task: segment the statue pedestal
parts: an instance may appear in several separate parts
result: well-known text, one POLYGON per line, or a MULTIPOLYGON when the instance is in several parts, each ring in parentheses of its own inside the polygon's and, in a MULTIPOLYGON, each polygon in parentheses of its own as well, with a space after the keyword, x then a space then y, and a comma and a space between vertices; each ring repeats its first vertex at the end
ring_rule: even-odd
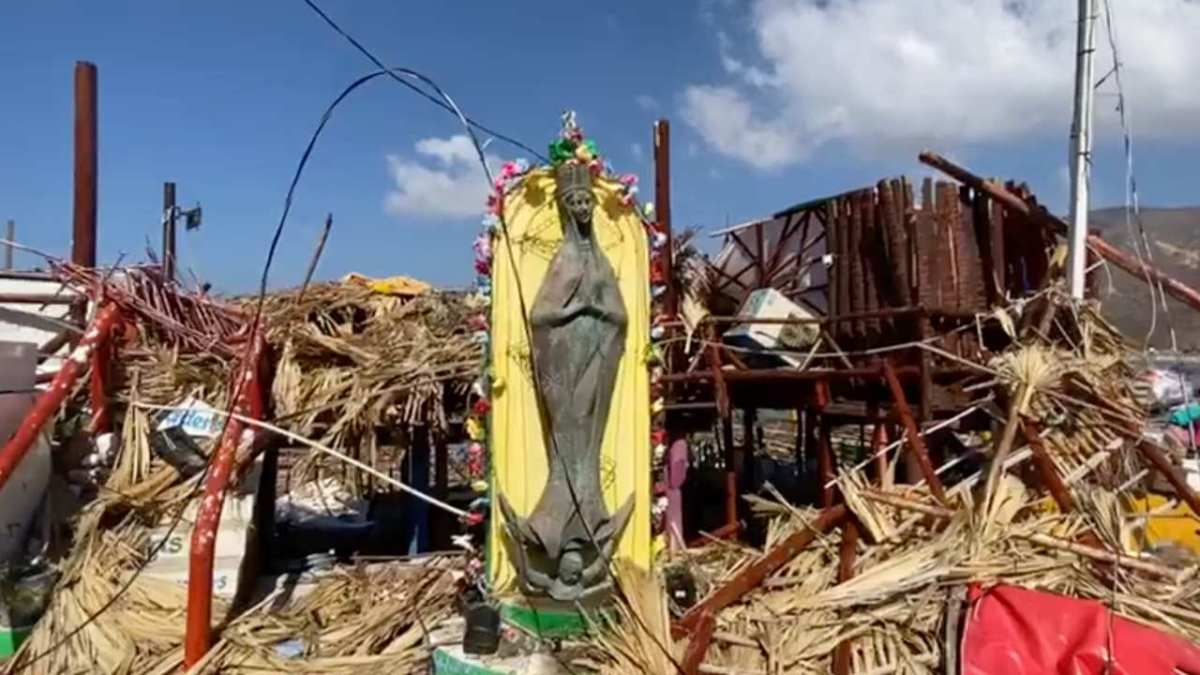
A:
POLYGON ((582 634, 585 624, 581 615, 573 611, 538 609, 535 616, 534 607, 501 604, 502 622, 518 629, 503 631, 498 651, 491 655, 475 655, 465 653, 462 648, 464 621, 455 618, 430 633, 430 641, 435 645, 432 657, 432 674, 437 675, 570 675, 571 669, 567 667, 575 656, 569 638, 582 634), (555 653, 550 652, 548 642, 533 637, 536 631, 526 629, 526 621, 533 621, 542 628, 541 637, 563 639, 561 651, 555 653))
MULTIPOLYGON (((580 611, 578 607, 548 600, 522 599, 501 600, 500 609, 502 621, 531 635, 549 639, 568 638, 586 633, 588 629, 588 622, 580 611)), ((593 614, 592 620, 595 621, 595 614, 609 611, 610 599, 597 602, 581 603, 583 610, 593 614)))

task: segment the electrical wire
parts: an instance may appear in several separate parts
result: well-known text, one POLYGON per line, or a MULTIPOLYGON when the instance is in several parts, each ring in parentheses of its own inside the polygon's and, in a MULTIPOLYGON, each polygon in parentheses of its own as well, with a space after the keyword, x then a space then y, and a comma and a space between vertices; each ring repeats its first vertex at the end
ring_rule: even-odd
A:
MULTIPOLYGON (((481 145, 475 133, 477 129, 511 144, 530 153, 545 163, 550 162, 545 156, 519 141, 490 130, 467 117, 442 89, 429 78, 407 69, 389 69, 359 42, 345 31, 311 0, 304 0, 305 4, 318 14, 327 24, 385 72, 390 73, 392 78, 458 117, 466 130, 481 166, 489 189, 493 186, 493 178, 481 145), (435 91, 440 101, 411 83, 399 78, 396 73, 403 73, 420 80, 435 91)), ((619 593, 629 601, 611 569, 612 560, 601 551, 589 524, 584 523, 591 545, 606 559, 606 569, 619 593)), ((531 329, 529 325, 526 302, 519 277, 516 277, 516 287, 525 334, 531 345, 531 329)), ((671 652, 638 617, 638 621, 659 647, 682 673, 682 667, 671 652)), ((515 263, 511 240, 508 236, 507 224, 501 212, 500 223, 511 265, 515 263)), ((564 471, 567 487, 576 511, 582 513, 582 508, 569 473, 564 471)), ((531 366, 535 393, 539 406, 544 410, 544 400, 535 366, 531 366)), ((566 463, 558 449, 549 427, 547 433, 554 453, 566 470, 566 463)))
POLYGON ((1113 61, 1109 74, 1101 79, 1101 83, 1111 75, 1117 89, 1117 107, 1122 131, 1125 166, 1125 192, 1124 213, 1127 232, 1134 245, 1135 254, 1145 273, 1145 279, 1151 295, 1151 324, 1145 340, 1147 348, 1156 329, 1157 307, 1161 304, 1167 324, 1172 351, 1178 351, 1175 328, 1162 283, 1151 278, 1147 261, 1151 267, 1154 263, 1153 251, 1141 216, 1133 158, 1133 135, 1122 78, 1123 65, 1116 38, 1115 21, 1110 0, 1104 0, 1106 33, 1113 61), (1133 227, 1135 222, 1137 227, 1136 236, 1133 227))
MULTIPOLYGON (((397 67, 381 69, 363 76, 353 82, 329 105, 302 156, 287 193, 283 212, 272 239, 261 281, 254 322, 255 331, 260 321, 264 301, 269 268, 273 259, 292 204, 295 189, 320 134, 330 119, 335 108, 353 91, 367 82, 384 75, 403 75, 418 80, 434 91, 445 106, 459 119, 475 151, 489 190, 493 184, 493 177, 474 126, 449 95, 432 79, 412 69, 397 67)), ((630 601, 612 569, 612 560, 600 548, 589 524, 585 523, 585 530, 593 546, 606 562, 605 568, 613 581, 614 587, 626 601, 630 601)), ((531 340, 531 329, 523 290, 518 276, 516 286, 523 324, 527 338, 531 340)), ((636 617, 646 632, 681 673, 683 669, 672 653, 645 624, 643 619, 636 617)), ((566 482, 575 510, 582 513, 582 506, 568 471, 564 471, 566 482)), ((544 408, 544 400, 536 368, 531 359, 531 373, 533 377, 535 394, 540 407, 544 408)), ((505 219, 501 214, 500 222, 511 264, 515 265, 515 258, 505 219)), ((553 452, 565 469, 567 465, 558 448, 550 429, 546 429, 553 452)), ((320 10, 308 0, 304 0, 315 10, 320 10)), ((339 33, 346 34, 338 28, 339 33)))
MULTIPOLYGON (((1104 0, 1107 35, 1113 60, 1112 72, 1118 92, 1118 107, 1123 135, 1125 159, 1125 199, 1124 210, 1127 229, 1132 239, 1133 233, 1130 225, 1131 211, 1138 227, 1141 246, 1145 248, 1147 257, 1152 266, 1154 262, 1152 249, 1141 215, 1134 171, 1133 156, 1132 130, 1127 118, 1127 110, 1121 74, 1123 67, 1119 54, 1115 32, 1115 23, 1110 0, 1104 0)), ((1157 291, 1167 325, 1172 353, 1178 353, 1177 333, 1161 279, 1151 284, 1149 269, 1143 266, 1146 273, 1146 280, 1151 290, 1151 302, 1152 320, 1144 346, 1148 354, 1149 343, 1154 333, 1157 316, 1157 307, 1154 296, 1157 291)), ((1186 378, 1176 371, 1184 397, 1184 408, 1191 408, 1191 390, 1186 378)), ((1189 416, 1188 427, 1189 448, 1193 456, 1197 450, 1195 425, 1189 416)), ((1135 252, 1139 242, 1135 241, 1135 252)))
MULTIPOLYGON (((254 316, 250 326, 248 338, 251 342, 257 338, 261 323, 269 275, 293 202, 296 188, 318 140, 336 108, 355 90, 366 83, 384 75, 395 77, 403 75, 416 79, 435 91, 442 101, 443 106, 455 114, 466 131, 480 163, 489 188, 493 181, 491 172, 473 124, 447 94, 430 78, 412 69, 396 67, 384 68, 367 74, 353 81, 326 108, 303 153, 287 190, 281 215, 272 236, 260 279, 254 316)), ((110 600, 55 645, 32 659, 32 663, 56 651, 111 607, 128 589, 165 543, 165 538, 110 600)), ((612 560, 601 549, 589 524, 584 522, 585 530, 593 546, 606 562, 605 569, 612 579, 616 591, 629 603, 629 599, 612 569, 612 560)), ((637 621, 678 670, 682 673, 682 667, 672 653, 635 612, 637 621)), ((531 338, 531 333, 524 294, 518 276, 516 285, 523 323, 527 336, 531 338)), ((576 511, 582 512, 581 504, 569 473, 565 471, 567 487, 576 511)), ((535 392, 540 406, 545 406, 536 366, 531 366, 535 392)), ((506 223, 501 217, 501 224, 511 263, 516 263, 506 223)), ((230 413, 235 407, 245 378, 238 377, 230 404, 230 413)), ((548 428, 548 435, 555 456, 566 468, 566 464, 548 428)), ((309 0, 304 1, 323 15, 339 33, 348 36, 309 0)), ((168 538, 182 518, 182 510, 168 531, 168 538)), ((206 473, 217 453, 213 453, 205 469, 206 473)), ((233 417, 227 415, 225 421, 226 428, 233 417)), ((417 88, 413 89, 428 98, 428 94, 417 88)))
MULTIPOLYGON (((462 116, 459 111, 410 82, 401 78, 395 74, 391 74, 392 79, 450 113, 457 115, 472 127, 509 144, 530 154, 543 162, 549 161, 546 157, 529 146, 511 137, 491 129, 469 117, 462 116)), ((312 0, 304 0, 305 4, 317 14, 336 32, 344 38, 378 68, 382 70, 388 70, 383 62, 356 39, 344 30, 312 0)))

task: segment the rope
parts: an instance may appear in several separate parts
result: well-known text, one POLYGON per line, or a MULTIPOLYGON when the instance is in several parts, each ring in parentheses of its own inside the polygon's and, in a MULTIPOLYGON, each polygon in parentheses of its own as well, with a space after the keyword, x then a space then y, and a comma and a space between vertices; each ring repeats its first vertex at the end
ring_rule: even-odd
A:
MULTIPOLYGON (((320 443, 272 424, 233 412, 213 410, 213 413, 237 420, 245 424, 273 432, 326 454, 350 465, 442 510, 464 519, 469 516, 468 512, 457 508, 389 476, 368 465, 320 443)), ((186 410, 186 406, 173 406, 149 404, 135 401, 130 404, 136 407, 149 410, 165 411, 186 410)))

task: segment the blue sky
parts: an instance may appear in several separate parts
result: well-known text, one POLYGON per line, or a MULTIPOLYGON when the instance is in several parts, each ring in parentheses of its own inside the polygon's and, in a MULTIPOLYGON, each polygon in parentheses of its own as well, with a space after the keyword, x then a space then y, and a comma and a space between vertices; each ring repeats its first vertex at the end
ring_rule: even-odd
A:
MULTIPOLYGON (((647 200, 652 196, 649 155, 651 124, 660 115, 672 119, 675 224, 714 228, 899 173, 923 175, 915 150, 932 145, 991 175, 1024 178, 1053 208, 1063 208, 1070 95, 1069 15, 997 0, 834 0, 816 5, 802 0, 569 3, 447 3, 322 0, 322 7, 387 63, 420 69, 438 81, 471 115, 540 149, 555 135, 561 109, 570 107, 617 168, 641 174, 647 200)), ((77 59, 97 63, 100 83, 100 258, 141 259, 147 240, 158 246, 162 181, 176 181, 181 204, 204 203, 203 229, 180 235, 181 264, 224 291, 246 291, 254 285, 295 164, 324 107, 347 84, 373 67, 298 0, 180 2, 4 2, 0 15, 0 217, 17 220, 19 241, 53 252, 68 251, 71 213, 72 67, 77 59)), ((357 91, 335 114, 303 177, 271 285, 298 284, 327 210, 336 221, 317 276, 408 274, 446 285, 464 285, 471 277, 470 242, 477 229, 484 187, 462 156, 453 117, 383 78, 357 91)), ((1194 205, 1200 104, 1192 93, 1197 57, 1185 51, 1200 11, 1182 0, 1113 0, 1118 7, 1133 118, 1147 121, 1135 139, 1143 205, 1194 205)), ((1123 194, 1119 138, 1107 92, 1097 101, 1101 123, 1095 179, 1096 206, 1119 204, 1123 194)), ((518 154, 497 141, 487 151, 500 159, 518 154)), ((1110 58, 1103 48, 1101 74, 1110 58)))

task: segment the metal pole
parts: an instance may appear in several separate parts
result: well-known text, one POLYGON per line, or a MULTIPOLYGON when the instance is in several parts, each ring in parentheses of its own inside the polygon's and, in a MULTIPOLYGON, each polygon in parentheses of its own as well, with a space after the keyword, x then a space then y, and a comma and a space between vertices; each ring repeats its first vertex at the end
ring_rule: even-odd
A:
POLYGON ((1088 226, 1090 161, 1092 148, 1092 124, 1094 97, 1095 0, 1079 0, 1078 44, 1074 101, 1074 113, 1071 136, 1071 169, 1072 173, 1068 252, 1068 275, 1069 287, 1072 297, 1082 299, 1085 294, 1086 245, 1088 226))
POLYGON ((85 267, 96 267, 97 171, 98 144, 97 137, 97 72, 95 64, 76 61, 74 75, 75 116, 74 123, 74 204, 73 217, 72 262, 85 267))
POLYGON ((658 228, 666 237, 663 255, 663 270, 667 287, 664 299, 665 316, 672 319, 677 316, 678 308, 677 290, 672 282, 674 278, 673 267, 673 239, 671 217, 670 178, 670 127, 668 119, 660 119, 654 125, 655 199, 655 211, 658 228))
POLYGON ((175 280, 176 258, 176 186, 174 182, 163 182, 163 208, 162 235, 163 239, 162 248, 162 269, 164 281, 170 282, 175 280))
MULTIPOLYGON (((5 245, 4 264, 4 269, 9 270, 13 269, 13 265, 14 249, 11 243, 5 245)), ((6 222, 5 239, 9 242, 15 241, 15 223, 11 218, 6 222)))

